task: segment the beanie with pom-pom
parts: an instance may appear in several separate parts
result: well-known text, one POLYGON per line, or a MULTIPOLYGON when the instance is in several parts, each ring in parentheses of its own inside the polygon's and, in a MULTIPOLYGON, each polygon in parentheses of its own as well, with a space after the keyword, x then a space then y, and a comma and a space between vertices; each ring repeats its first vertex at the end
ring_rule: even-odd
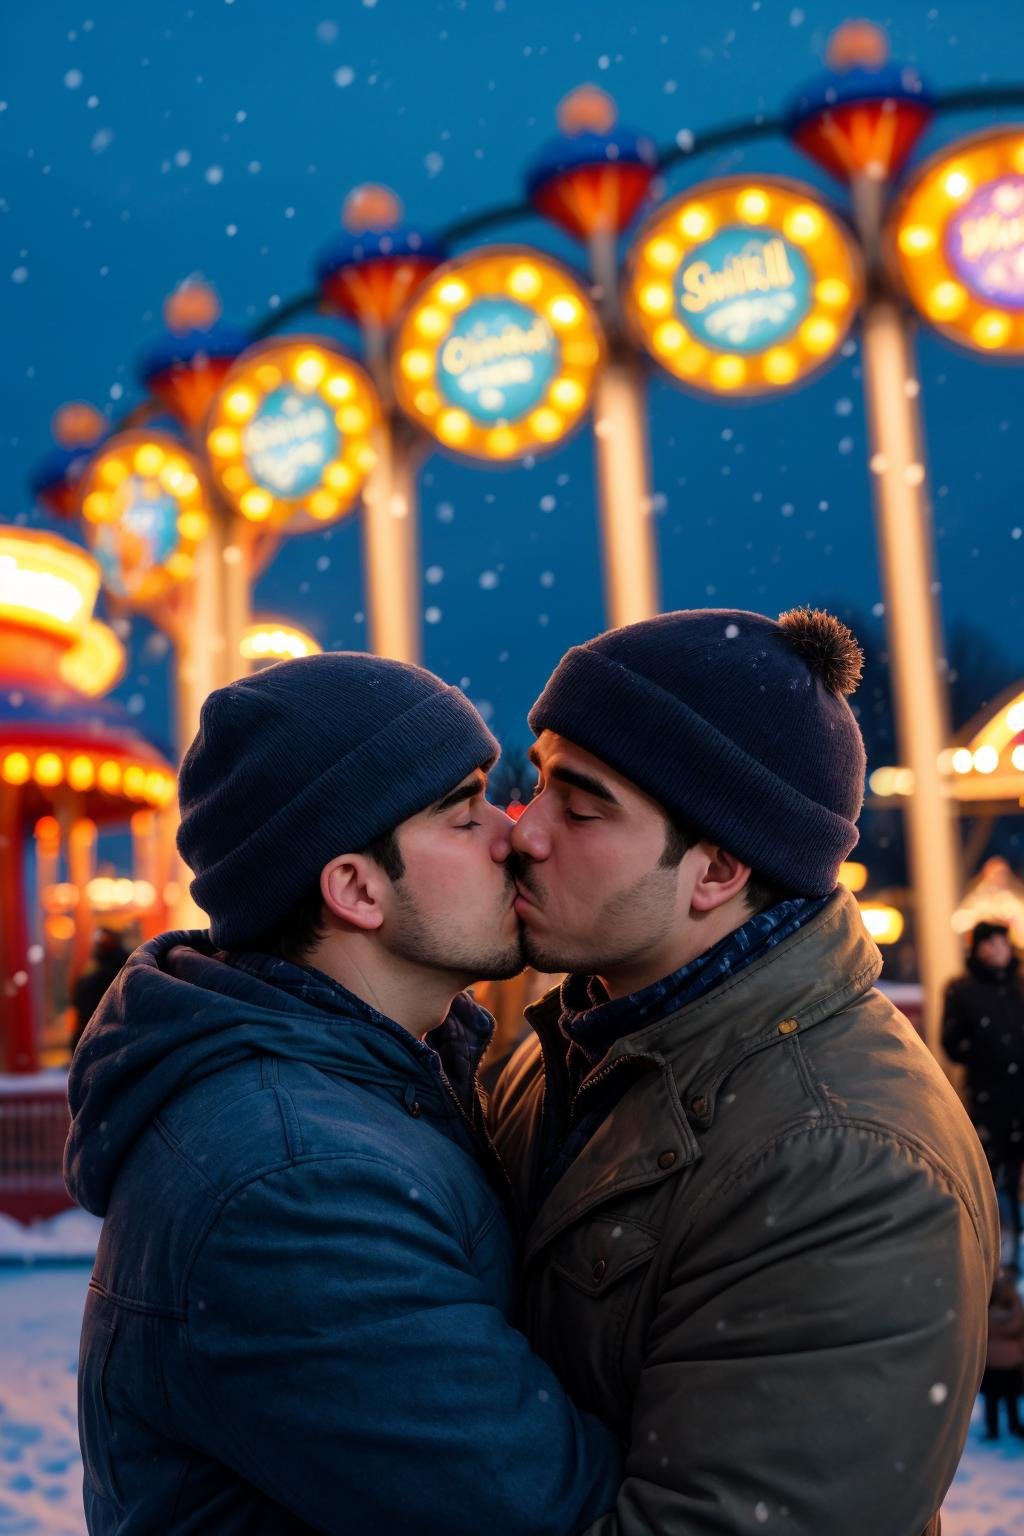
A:
POLYGON ((549 729, 596 756, 658 802, 671 817, 728 850, 778 889, 803 896, 824 896, 835 888, 840 865, 858 841, 856 823, 863 801, 866 760, 862 735, 847 698, 860 680, 863 657, 853 633, 837 619, 821 610, 795 609, 776 620, 740 610, 683 610, 612 630, 566 653, 528 717, 535 735, 549 729))

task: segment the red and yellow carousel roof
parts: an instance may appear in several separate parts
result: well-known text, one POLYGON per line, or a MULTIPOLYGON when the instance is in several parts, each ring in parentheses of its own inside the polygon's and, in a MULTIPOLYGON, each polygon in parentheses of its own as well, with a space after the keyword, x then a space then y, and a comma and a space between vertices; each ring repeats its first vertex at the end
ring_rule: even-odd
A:
POLYGON ((118 704, 92 696, 113 685, 123 669, 123 649, 112 632, 92 617, 99 584, 99 565, 84 550, 45 530, 0 527, 0 792, 19 790, 21 812, 27 822, 52 811, 70 793, 76 813, 100 822, 124 820, 136 809, 165 807, 174 796, 175 778, 168 761, 141 735, 118 704))

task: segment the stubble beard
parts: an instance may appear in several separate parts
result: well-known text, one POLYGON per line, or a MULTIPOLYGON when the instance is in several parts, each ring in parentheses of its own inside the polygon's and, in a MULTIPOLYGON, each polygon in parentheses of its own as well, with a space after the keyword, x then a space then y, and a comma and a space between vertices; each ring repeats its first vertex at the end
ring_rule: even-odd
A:
POLYGON ((668 912, 676 871, 659 865, 644 874, 630 886, 609 897, 593 921, 592 932, 585 940, 559 942, 557 937, 549 941, 533 937, 528 928, 524 928, 523 947, 525 962, 541 972, 592 975, 635 966, 649 949, 665 935, 669 926, 668 912))
POLYGON ((401 924, 388 946, 393 953, 405 960, 435 970, 481 980, 505 980, 517 975, 526 964, 521 933, 503 945, 494 940, 472 939, 458 932, 454 926, 426 918, 413 898, 399 888, 396 892, 401 924))

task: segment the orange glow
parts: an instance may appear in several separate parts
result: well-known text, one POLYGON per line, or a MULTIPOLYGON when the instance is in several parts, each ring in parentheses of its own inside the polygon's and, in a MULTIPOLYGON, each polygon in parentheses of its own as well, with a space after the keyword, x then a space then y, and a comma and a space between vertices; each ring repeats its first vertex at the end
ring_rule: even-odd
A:
POLYGON ((638 233, 628 257, 623 299, 632 336, 675 378, 711 393, 752 395, 771 393, 798 383, 836 353, 853 321, 863 288, 859 254, 845 228, 811 188, 777 178, 760 177, 756 183, 734 176, 696 186, 658 209, 638 233), (744 308, 739 302, 749 291, 754 307, 762 290, 774 293, 780 306, 788 302, 795 311, 791 324, 776 323, 762 350, 742 350, 746 336, 708 328, 700 318, 706 308, 717 305, 716 321, 744 308), (738 254, 721 272, 712 269, 702 251, 713 235, 738 225, 750 225, 751 238, 761 241, 762 265, 751 273, 738 254), (809 291, 801 316, 790 297, 799 267, 806 271, 809 291))
POLYGON ((948 337, 973 350, 1019 356, 1024 352, 1024 313, 1018 303, 999 300, 1000 284, 974 283, 973 277, 998 257, 1008 273, 1020 265, 1024 245, 1014 201, 1016 181, 1004 190, 1009 206, 1001 213, 1004 180, 1019 177, 1024 161, 1024 130, 1020 126, 975 134, 941 150, 918 171, 907 186, 889 222, 887 241, 907 294, 920 313, 948 337))
POLYGON ((380 418, 380 407, 371 379, 353 359, 316 337, 290 337, 251 348, 234 361, 211 408, 207 443, 215 475, 225 499, 249 521, 278 530, 337 520, 353 509, 375 460, 372 438, 380 418), (288 415, 279 411, 280 401, 267 401, 281 389, 288 391, 288 415), (310 465, 320 468, 316 479, 310 465))
MULTIPOLYGON (((423 285, 400 326, 393 351, 393 385, 402 410, 444 445, 481 461, 506 461, 560 441, 575 427, 589 405, 603 350, 598 320, 586 292, 570 272, 550 258, 525 247, 490 247, 462 256, 438 269, 423 285), (528 309, 531 319, 506 325, 500 333, 466 336, 464 314, 472 305, 508 299, 528 309), (521 383, 536 379, 535 397, 509 406, 507 415, 499 414, 518 373, 521 383), (541 357, 551 374, 546 380, 534 371, 534 356, 541 357)), ((671 301, 671 294, 659 295, 652 281, 647 301, 653 310, 671 301)))
POLYGON ((96 561, 82 549, 57 535, 34 529, 5 527, 0 532, 0 622, 7 621, 23 627, 56 635, 62 639, 73 640, 82 634, 91 618, 99 586, 100 571, 96 561))

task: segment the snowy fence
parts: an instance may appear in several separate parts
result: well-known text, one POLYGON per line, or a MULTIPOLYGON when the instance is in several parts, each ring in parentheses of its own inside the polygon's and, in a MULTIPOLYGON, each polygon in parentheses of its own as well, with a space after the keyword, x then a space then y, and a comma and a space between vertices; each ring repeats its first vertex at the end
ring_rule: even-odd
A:
POLYGON ((0 1212, 25 1222, 50 1216, 72 1204, 63 1185, 62 1170, 63 1151, 69 1125, 65 1082, 51 1079, 40 1085, 39 1078, 24 1080, 24 1088, 17 1078, 6 1078, 0 1090, 0 1212))

